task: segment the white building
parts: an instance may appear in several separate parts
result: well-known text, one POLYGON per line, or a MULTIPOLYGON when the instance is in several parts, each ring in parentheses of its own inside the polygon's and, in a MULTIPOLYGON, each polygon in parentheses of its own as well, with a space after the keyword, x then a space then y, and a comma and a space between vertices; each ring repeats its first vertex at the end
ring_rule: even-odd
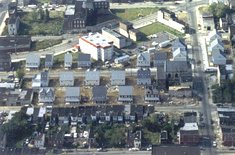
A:
POLYGON ((108 39, 102 35, 98 33, 91 33, 81 36, 79 36, 79 41, 80 49, 83 53, 90 54, 93 59, 98 60, 107 61, 105 60, 110 60, 112 59, 113 51, 113 41, 112 41, 108 39))
POLYGON ((11 16, 10 17, 8 23, 8 31, 9 35, 17 35, 19 27, 20 20, 18 16, 13 15, 11 16))

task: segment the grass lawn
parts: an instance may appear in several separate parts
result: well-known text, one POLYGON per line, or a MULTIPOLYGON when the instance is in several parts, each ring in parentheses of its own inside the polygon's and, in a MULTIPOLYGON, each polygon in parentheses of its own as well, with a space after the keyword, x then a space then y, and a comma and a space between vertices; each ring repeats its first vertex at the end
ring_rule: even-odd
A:
MULTIPOLYGON (((64 57, 65 53, 63 54, 62 54, 54 56, 54 61, 58 63, 60 63, 64 62, 64 57)), ((68 53, 72 54, 73 61, 77 61, 78 57, 78 54, 82 52, 75 52, 77 53, 70 52, 68 53)))
POLYGON ((19 35, 39 35, 37 34, 44 35, 60 35, 61 33, 63 21, 64 12, 52 11, 49 12, 49 19, 46 23, 45 21, 40 19, 40 16, 38 12, 33 11, 31 12, 24 12, 20 13, 20 22, 19 35))
POLYGON ((41 49, 45 49, 52 46, 62 43, 62 39, 51 39, 49 40, 37 41, 32 44, 34 44, 32 48, 32 50, 36 50, 36 51, 41 49))
POLYGON ((153 13, 157 12, 160 9, 156 7, 157 8, 138 8, 122 9, 112 9, 111 12, 115 14, 117 16, 123 20, 126 20, 131 21, 136 19, 139 18, 138 15, 139 13, 143 15, 141 16, 145 16, 150 14, 153 13))
POLYGON ((156 22, 152 24, 141 28, 139 30, 144 34, 147 36, 149 36, 149 35, 158 33, 164 31, 168 32, 178 37, 182 37, 186 35, 166 25, 162 24, 158 22, 156 22))

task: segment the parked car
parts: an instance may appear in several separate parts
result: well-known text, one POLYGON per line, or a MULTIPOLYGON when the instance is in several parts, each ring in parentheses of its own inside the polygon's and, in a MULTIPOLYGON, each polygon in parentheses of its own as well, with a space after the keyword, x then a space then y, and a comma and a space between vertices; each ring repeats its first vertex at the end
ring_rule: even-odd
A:
POLYGON ((98 152, 102 152, 104 150, 102 148, 98 148, 97 150, 98 152))
POLYGON ((213 147, 215 147, 217 146, 217 142, 215 141, 213 141, 213 145, 212 143, 213 147))

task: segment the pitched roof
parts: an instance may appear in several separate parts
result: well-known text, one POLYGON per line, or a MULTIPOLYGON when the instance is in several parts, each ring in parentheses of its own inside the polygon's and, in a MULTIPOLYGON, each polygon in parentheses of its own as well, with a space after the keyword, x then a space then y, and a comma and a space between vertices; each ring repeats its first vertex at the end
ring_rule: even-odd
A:
POLYGON ((213 59, 226 59, 226 57, 222 51, 220 50, 214 50, 213 49, 212 54, 213 59))
POLYGON ((78 57, 78 61, 91 61, 91 55, 89 54, 79 54, 78 57))
POLYGON ((150 61, 150 53, 139 53, 137 57, 143 57, 143 60, 146 61, 150 61))
POLYGON ((162 80, 166 79, 166 75, 164 70, 164 66, 157 66, 157 79, 159 80, 164 79, 162 80))
POLYGON ((66 97, 72 96, 72 97, 76 96, 80 96, 80 87, 66 87, 66 97))
POLYGON ((53 58, 53 55, 51 54, 46 54, 45 58, 45 62, 52 62, 53 58))
POLYGON ((221 40, 220 40, 216 38, 216 39, 211 42, 211 48, 212 48, 218 45, 222 46, 224 49, 224 45, 221 40))
POLYGON ((187 72, 190 68, 189 69, 188 65, 186 61, 167 61, 167 65, 165 66, 167 66, 166 71, 169 72, 187 72))
POLYGON ((47 76, 48 78, 49 74, 47 70, 46 70, 42 72, 41 73, 41 81, 47 81, 47 76))
POLYGON ((74 75, 73 71, 67 71, 65 72, 60 72, 60 80, 67 80, 65 81, 70 80, 74 80, 74 75))
POLYGON ((39 55, 31 54, 27 54, 26 57, 26 63, 36 63, 34 62, 39 63, 40 62, 40 58, 39 55))
POLYGON ((97 101, 97 98, 100 98, 101 100, 105 99, 107 94, 107 90, 106 87, 98 86, 97 87, 93 87, 92 91, 92 95, 94 99, 95 97, 97 101))
POLYGON ((65 54, 65 60, 64 58, 66 64, 67 61, 68 62, 72 62, 72 54, 65 54))
POLYGON ((142 68, 138 70, 137 73, 137 78, 151 78, 151 73, 150 69, 142 69, 142 68))
POLYGON ((173 52, 173 58, 177 57, 178 55, 182 55, 179 57, 184 56, 182 57, 187 57, 186 52, 187 51, 182 50, 179 48, 178 48, 174 51, 173 52))
POLYGON ((180 45, 186 47, 185 40, 182 38, 177 38, 177 39, 173 41, 172 45, 174 48, 174 46, 178 47, 178 45, 180 45))
POLYGON ((8 22, 8 24, 15 24, 18 17, 18 16, 13 15, 11 16, 10 17, 10 18, 8 22))
POLYGON ((154 53, 154 60, 167 60, 167 53, 154 53))
POLYGON ((220 37, 221 39, 222 37, 222 36, 220 32, 217 30, 215 29, 211 31, 208 36, 210 37, 208 38, 211 38, 215 36, 216 35, 220 37))
POLYGON ((133 86, 119 86, 119 95, 133 95, 133 86))
POLYGON ((86 72, 86 80, 99 80, 100 78, 100 74, 98 70, 94 71, 88 70, 86 72))
POLYGON ((111 73, 111 79, 114 80, 125 80, 125 71, 121 70, 112 70, 111 73))
POLYGON ((18 48, 18 46, 23 45, 27 45, 31 43, 31 37, 0 37, 0 46, 8 46, 15 47, 15 44, 18 48))

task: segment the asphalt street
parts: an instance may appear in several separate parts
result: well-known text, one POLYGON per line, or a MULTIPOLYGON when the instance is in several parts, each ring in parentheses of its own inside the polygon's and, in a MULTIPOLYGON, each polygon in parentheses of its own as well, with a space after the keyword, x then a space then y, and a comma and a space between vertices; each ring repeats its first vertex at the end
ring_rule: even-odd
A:
MULTIPOLYGON (((211 108, 209 100, 209 93, 207 87, 206 80, 205 82, 206 76, 206 75, 203 71, 203 66, 195 68, 194 73, 194 77, 198 78, 200 80, 197 80, 202 87, 202 92, 199 93, 203 94, 201 112, 203 112, 204 122, 205 122, 205 126, 206 127, 202 128, 203 137, 209 137, 209 141, 202 142, 204 143, 203 147, 205 147, 204 153, 208 155, 213 155, 215 154, 215 150, 211 147, 211 140, 213 140, 213 132, 211 122, 211 108)), ((200 60, 202 61, 201 51, 198 40, 200 36, 198 32, 199 32, 197 26, 197 20, 193 20, 193 19, 197 19, 195 9, 191 9, 191 6, 188 6, 191 4, 187 4, 186 7, 189 10, 187 10, 190 21, 191 29, 192 27, 195 31, 196 32, 191 35, 191 44, 193 48, 193 59, 194 57, 195 61, 200 60)))
POLYGON ((8 4, 11 2, 8 0, 2 0, 2 2, 0 2, 4 5, 1 7, 0 8, 0 24, 3 22, 5 21, 3 21, 7 11, 8 7, 8 4))

